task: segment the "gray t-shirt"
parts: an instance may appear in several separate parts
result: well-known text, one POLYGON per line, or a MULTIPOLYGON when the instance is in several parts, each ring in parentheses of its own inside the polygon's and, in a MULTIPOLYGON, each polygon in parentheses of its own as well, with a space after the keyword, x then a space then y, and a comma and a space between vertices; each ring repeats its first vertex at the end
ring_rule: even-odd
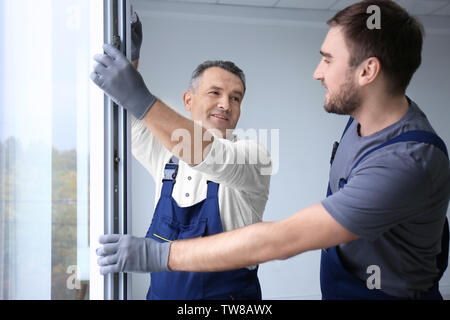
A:
POLYGON ((330 171, 330 186, 333 194, 321 202, 323 206, 342 226, 362 238, 339 246, 340 258, 347 270, 365 282, 371 275, 366 268, 374 264, 380 268, 381 290, 390 295, 402 297, 417 298, 422 293, 430 289, 438 277, 438 269, 436 265, 436 257, 441 250, 441 237, 450 195, 450 171, 448 159, 441 150, 429 144, 412 142, 401 142, 381 148, 368 156, 350 173, 357 160, 367 151, 407 131, 416 130, 434 131, 424 114, 415 103, 410 101, 409 110, 400 121, 370 136, 362 137, 358 134, 358 123, 355 119, 341 141, 330 171), (340 178, 346 178, 350 175, 347 183, 340 191, 338 185, 340 178))

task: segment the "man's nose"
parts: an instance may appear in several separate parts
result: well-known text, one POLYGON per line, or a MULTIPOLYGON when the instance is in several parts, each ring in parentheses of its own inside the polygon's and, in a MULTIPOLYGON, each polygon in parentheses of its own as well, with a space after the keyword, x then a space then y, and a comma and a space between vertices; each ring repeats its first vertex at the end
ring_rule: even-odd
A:
POLYGON ((218 103, 218 108, 219 108, 225 111, 228 111, 231 107, 230 101, 230 97, 225 96, 223 97, 222 97, 218 103))
POLYGON ((313 74, 313 78, 316 80, 323 80, 323 74, 321 66, 321 63, 319 63, 315 70, 313 74))

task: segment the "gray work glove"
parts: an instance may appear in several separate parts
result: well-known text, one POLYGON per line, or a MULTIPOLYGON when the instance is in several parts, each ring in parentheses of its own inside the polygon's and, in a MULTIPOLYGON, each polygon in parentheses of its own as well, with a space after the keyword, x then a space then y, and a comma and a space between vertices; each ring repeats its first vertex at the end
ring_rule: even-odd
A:
POLYGON ((141 22, 136 12, 135 11, 131 18, 131 61, 135 61, 139 59, 140 55, 140 50, 142 43, 143 39, 142 26, 141 22))
POLYGON ((113 46, 105 43, 103 47, 105 54, 98 54, 94 56, 94 60, 98 63, 94 66, 94 70, 90 75, 91 80, 98 86, 115 102, 132 113, 137 119, 142 119, 155 102, 156 98, 147 88, 141 75, 120 51, 113 46))
POLYGON ((97 262, 100 267, 100 273, 103 275, 108 273, 127 272, 135 272, 144 273, 165 271, 169 271, 168 264, 169 251, 171 243, 169 242, 160 243, 152 239, 146 238, 140 238, 129 235, 111 234, 100 236, 99 241, 102 246, 96 250, 96 254, 100 257, 97 262))

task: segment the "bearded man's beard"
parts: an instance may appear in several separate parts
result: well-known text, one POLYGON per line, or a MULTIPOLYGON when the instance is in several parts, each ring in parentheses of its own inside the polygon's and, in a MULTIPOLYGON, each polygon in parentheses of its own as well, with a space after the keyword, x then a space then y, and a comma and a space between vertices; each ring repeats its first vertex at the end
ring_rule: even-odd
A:
POLYGON ((324 109, 329 113, 333 113, 343 115, 351 115, 360 107, 361 103, 361 97, 359 92, 352 78, 347 76, 345 83, 341 86, 340 90, 337 94, 329 95, 329 99, 324 103, 324 109))

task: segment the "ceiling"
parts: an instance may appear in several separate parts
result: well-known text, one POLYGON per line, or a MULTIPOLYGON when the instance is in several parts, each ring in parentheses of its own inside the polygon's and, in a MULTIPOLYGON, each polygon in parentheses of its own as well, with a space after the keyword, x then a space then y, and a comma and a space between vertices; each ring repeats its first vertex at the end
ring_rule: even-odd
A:
MULTIPOLYGON (((299 9, 322 10, 338 11, 349 5, 360 1, 358 0, 158 0, 164 2, 202 3, 214 4, 217 5, 252 6, 274 8, 292 8, 299 9)), ((412 15, 429 16, 446 16, 450 17, 450 0, 394 0, 409 11, 412 15)))

